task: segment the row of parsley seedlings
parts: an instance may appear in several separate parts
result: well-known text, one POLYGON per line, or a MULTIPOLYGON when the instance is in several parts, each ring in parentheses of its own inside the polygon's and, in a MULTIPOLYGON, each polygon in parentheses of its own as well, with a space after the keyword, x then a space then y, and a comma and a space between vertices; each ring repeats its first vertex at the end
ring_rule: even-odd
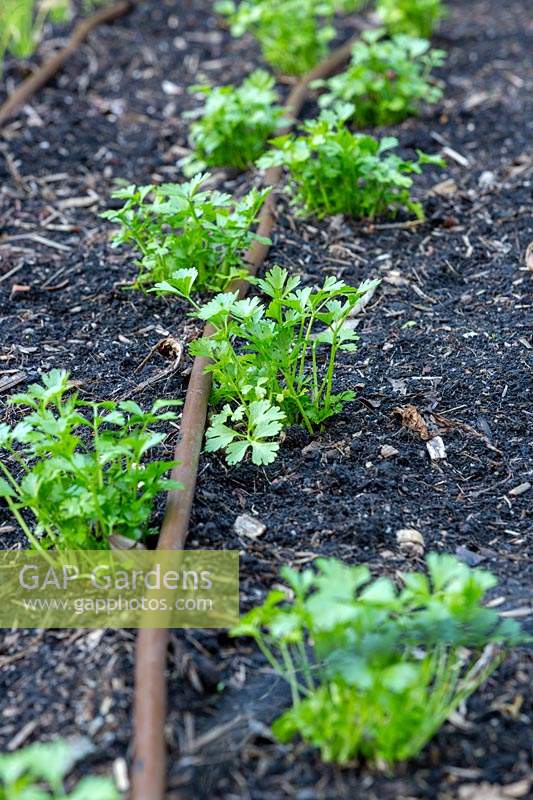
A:
MULTIPOLYGON (((337 351, 354 349, 356 336, 345 322, 373 283, 355 288, 328 277, 321 288, 299 287, 299 280, 277 266, 256 282, 269 299, 266 305, 256 297, 240 301, 232 294, 221 292, 234 277, 246 276, 241 255, 257 237, 251 229, 269 190, 253 190, 237 202, 226 193, 201 189, 206 176, 198 173, 187 183, 122 188, 113 195, 123 201, 123 207, 103 214, 121 227, 113 243, 134 245, 139 253, 136 288, 184 297, 191 303, 193 316, 212 322, 217 334, 193 343, 191 350, 213 358, 214 404, 219 407, 206 434, 206 450, 224 449, 229 463, 237 463, 250 450, 254 464, 267 464, 275 458, 283 425, 301 422, 311 433, 354 395, 331 391, 337 351), (220 293, 200 307, 192 293, 197 289, 220 293), (319 369, 319 348, 330 347, 325 371, 319 369), (323 326, 319 333, 314 332, 315 322, 323 326)), ((320 102, 327 107, 319 118, 303 124, 304 135, 274 138, 271 152, 264 154, 266 140, 284 123, 282 109, 275 103, 274 81, 265 71, 256 71, 240 87, 192 88, 208 94, 202 117, 190 126, 194 155, 182 165, 189 174, 206 167, 283 163, 289 167, 293 200, 302 213, 347 213, 368 218, 402 206, 422 217, 422 208, 411 200, 409 172, 420 170, 419 162, 406 162, 388 151, 396 140, 354 135, 344 125, 349 118, 368 121, 373 107, 376 119, 394 121, 416 110, 422 98, 438 100, 439 88, 428 82, 430 69, 443 58, 421 39, 396 33, 390 41, 374 30, 356 43, 348 72, 330 80, 320 102)), ((144 539, 154 496, 173 485, 164 477, 172 462, 142 462, 147 451, 161 442, 164 435, 152 431, 152 425, 175 417, 171 402, 159 401, 146 413, 134 401, 90 403, 69 392, 68 373, 55 369, 10 402, 32 410, 19 425, 0 427, 0 446, 10 454, 16 470, 3 463, 0 490, 33 547, 107 547, 116 533, 133 540, 144 539), (24 508, 32 512, 38 525, 33 532, 21 513, 24 508)), ((291 11, 293 0, 280 0, 270 6, 279 15, 291 11)), ((298 0, 298 8, 313 16, 320 9, 310 0, 298 0)), ((273 34, 283 37, 283 26, 276 27, 273 34)))
MULTIPOLYGON (((220 167, 287 166, 290 176, 288 189, 298 214, 319 216, 342 213, 357 218, 370 218, 404 209, 423 219, 423 207, 410 197, 411 173, 419 173, 425 163, 442 165, 442 159, 419 152, 417 161, 406 161, 392 151, 398 140, 351 133, 346 122, 393 122, 417 111, 422 101, 437 101, 442 90, 429 79, 432 67, 443 62, 443 51, 431 50, 428 41, 399 32, 387 41, 384 29, 368 31, 354 47, 349 70, 325 83, 320 117, 302 124, 303 135, 271 136, 287 123, 276 101, 273 77, 258 69, 238 87, 192 87, 191 92, 206 94, 205 106, 190 127, 191 155, 180 162, 192 181, 177 185, 126 187, 113 195, 125 205, 104 215, 121 226, 115 244, 132 243, 139 252, 137 286, 160 295, 177 295, 191 304, 193 316, 211 323, 216 333, 193 344, 191 352, 212 359, 213 386, 212 403, 220 411, 212 417, 206 436, 207 451, 224 450, 229 465, 241 461, 249 452, 254 465, 270 464, 277 456, 281 428, 296 422, 312 432, 353 398, 353 392, 334 393, 332 387, 335 359, 339 351, 354 349, 357 337, 347 321, 376 283, 368 281, 356 288, 329 277, 320 288, 301 287, 299 280, 276 266, 262 279, 250 279, 269 299, 262 304, 257 297, 239 301, 236 293, 222 291, 233 278, 246 277, 241 255, 255 237, 250 229, 269 190, 252 190, 238 202, 224 193, 202 189, 209 175, 201 170, 220 167), (220 293, 204 305, 197 304, 193 293, 204 290, 220 293), (323 376, 319 364, 319 351, 329 345, 329 356, 323 376), (322 332, 315 332, 316 323, 322 323, 322 332)), ((281 0, 263 9, 281 20, 289 15, 294 0, 281 0)), ((316 3, 297 1, 313 19, 316 3)), ((283 36, 281 23, 272 30, 271 36, 283 36)), ((313 30, 303 25, 298 36, 313 30)), ((264 4, 252 4, 256 12, 264 4)))
MULTIPOLYGON (((491 573, 469 568, 450 555, 428 555, 428 575, 404 573, 400 590, 386 577, 371 581, 367 567, 347 566, 335 559, 319 559, 316 571, 282 570, 291 592, 273 590, 262 605, 247 613, 232 634, 253 637, 273 668, 289 681, 293 706, 273 724, 278 739, 286 742, 297 734, 320 751, 324 760, 346 763, 359 756, 381 764, 415 756, 449 716, 497 666, 503 653, 480 648, 519 642, 519 627, 481 605, 485 592, 496 583, 491 573)), ((104 215, 122 226, 115 243, 133 242, 140 252, 137 286, 161 294, 175 294, 192 304, 192 315, 213 325, 216 333, 193 343, 191 354, 208 356, 213 361, 214 403, 223 408, 212 420, 206 435, 206 450, 224 449, 229 463, 239 462, 250 448, 254 464, 269 463, 275 458, 281 426, 298 420, 311 432, 353 396, 331 392, 336 352, 354 348, 355 334, 344 323, 373 284, 367 282, 357 289, 329 277, 320 288, 300 287, 300 280, 277 266, 253 281, 269 299, 265 305, 256 297, 240 300, 231 292, 219 292, 203 306, 196 301, 195 289, 217 291, 243 274, 242 253, 256 236, 250 231, 267 191, 253 190, 241 200, 201 188, 207 175, 197 175, 182 185, 130 187, 115 194, 125 201, 122 208, 104 215), (318 367, 318 348, 330 347, 325 373, 318 367)), ((422 218, 422 208, 410 198, 411 173, 439 160, 420 153, 417 162, 404 161, 390 152, 397 140, 351 134, 344 123, 352 119, 361 124, 392 123, 415 111, 420 100, 438 100, 438 88, 428 82, 430 67, 442 62, 442 53, 430 50, 426 42, 400 34, 384 40, 382 31, 372 31, 356 45, 348 72, 327 82, 320 118, 303 123, 304 136, 289 135, 272 140, 272 150, 261 156, 266 140, 282 122, 281 110, 273 104, 273 80, 258 70, 239 88, 209 89, 205 111, 190 133, 196 152, 183 166, 190 172, 212 166, 284 165, 289 169, 291 199, 301 213, 321 216, 338 213, 369 217, 402 207, 422 218), (399 92, 391 62, 408 72, 399 92), (376 70, 383 82, 375 98, 376 70)), ((169 408, 178 401, 157 401, 148 413, 131 401, 88 403, 69 391, 68 374, 57 369, 10 401, 32 409, 15 427, 0 426, 0 444, 11 453, 23 476, 19 482, 4 463, 0 490, 33 546, 104 547, 116 531, 135 540, 143 537, 153 497, 171 484, 164 476, 172 462, 142 462, 143 455, 165 437, 149 426, 176 416, 169 408), (37 539, 19 512, 31 509, 38 522, 37 539), (91 446, 86 446, 78 430, 90 430, 91 446)), ((312 0, 269 0, 269 8, 287 12, 289 5, 314 7, 312 0)), ((417 11, 434 0, 403 0, 394 7, 417 11)), ((264 55, 273 52, 262 42, 264 55)))
MULTIPOLYGON (((323 760, 346 764, 362 758, 381 766, 416 756, 449 717, 497 667, 508 648, 524 639, 517 624, 482 606, 487 591, 497 583, 492 573, 471 569, 451 555, 431 553, 427 558, 427 573, 402 573, 400 590, 388 577, 372 581, 368 567, 347 565, 334 558, 316 560, 314 570, 281 569, 285 587, 272 590, 261 605, 248 612, 231 634, 253 638, 272 668, 289 682, 293 705, 272 724, 276 739, 287 743, 297 735, 320 752, 323 760)), ((361 125, 393 123, 416 111, 421 101, 436 102, 441 89, 428 81, 430 70, 443 62, 444 52, 430 49, 428 41, 399 33, 386 40, 380 30, 368 32, 354 48, 349 70, 327 82, 320 103, 325 109, 318 119, 303 123, 304 136, 287 135, 270 141, 272 150, 261 156, 267 136, 283 123, 281 110, 273 105, 273 81, 264 71, 255 71, 239 89, 196 87, 208 95, 204 113, 191 129, 192 155, 183 161, 188 172, 219 166, 282 165, 289 169, 291 201, 300 213, 321 216, 337 213, 370 218, 402 206, 423 219, 422 207, 410 199, 408 172, 418 172, 423 163, 443 163, 420 152, 415 163, 388 153, 397 140, 355 136, 344 126, 349 119, 361 125), (258 122, 251 136, 250 118, 258 122)), ((215 336, 196 342, 193 352, 213 359, 214 403, 237 402, 237 409, 226 403, 207 431, 207 450, 225 449, 230 463, 240 460, 250 445, 254 463, 268 463, 276 451, 250 437, 250 413, 246 433, 236 435, 228 421, 241 423, 246 416, 247 391, 273 382, 272 396, 288 420, 301 391, 296 419, 311 429, 340 408, 349 395, 331 395, 331 381, 321 398, 316 365, 316 347, 329 344, 330 356, 326 374, 331 379, 336 349, 354 349, 354 335, 344 322, 372 284, 363 284, 357 291, 331 278, 318 290, 300 288, 298 280, 276 266, 264 278, 253 281, 269 299, 266 308, 256 298, 240 301, 230 294, 220 294, 202 307, 190 296, 198 271, 185 269, 154 285, 157 294, 176 294, 194 304, 194 315, 215 325, 215 336), (257 359, 266 366, 274 361, 284 380, 256 371, 257 359), (317 336, 302 341, 302 330, 311 336, 315 320, 325 326, 317 336), (311 382, 305 384, 307 352, 311 353, 311 382), (245 355, 236 354, 235 341, 245 344, 245 355), (305 379, 292 394, 296 374, 305 379)), ((306 30, 317 31, 286 13, 307 5, 299 1, 269 3, 222 3, 230 14, 255 14, 251 26, 261 40, 261 8, 270 25, 261 41, 264 58, 286 68, 294 53, 294 72, 306 70, 297 57, 314 52, 307 41, 301 49, 285 36, 284 19, 302 41, 306 30)), ((420 23, 431 28, 443 10, 435 0, 386 0, 380 3, 397 22, 420 23)), ((275 435, 279 416, 262 417, 264 436, 275 435)))

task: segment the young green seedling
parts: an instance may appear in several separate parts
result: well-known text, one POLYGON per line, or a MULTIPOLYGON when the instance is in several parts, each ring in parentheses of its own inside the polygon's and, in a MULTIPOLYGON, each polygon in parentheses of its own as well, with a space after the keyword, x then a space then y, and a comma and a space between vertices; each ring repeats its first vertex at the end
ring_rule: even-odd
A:
POLYGON ((377 0, 376 10, 388 32, 392 34, 400 33, 429 38, 441 19, 446 16, 446 9, 441 0, 377 0))
POLYGON ((283 119, 283 108, 276 104, 276 95, 273 78, 264 70, 255 70, 238 88, 230 85, 217 88, 202 86, 191 87, 191 92, 204 94, 207 100, 199 118, 197 111, 189 112, 185 116, 195 119, 190 128, 189 138, 194 152, 181 161, 185 175, 192 175, 207 168, 220 167, 230 167, 245 169, 251 166, 264 150, 267 138, 287 122, 283 119))
POLYGON ((401 208, 413 213, 419 220, 424 218, 422 205, 411 198, 410 189, 413 182, 409 175, 420 172, 423 164, 444 165, 442 159, 418 151, 418 161, 410 161, 390 152, 399 143, 395 137, 388 137, 378 140, 369 135, 353 134, 344 124, 355 112, 352 104, 339 104, 335 112, 324 109, 318 119, 309 120, 301 125, 305 135, 290 134, 271 140, 272 149, 259 159, 258 166, 266 168, 276 165, 286 165, 290 175, 289 190, 294 204, 302 214, 314 214, 318 217, 343 213, 353 217, 371 219, 383 215, 395 215, 401 208))
POLYGON ((233 36, 241 36, 248 31, 256 37, 261 47, 263 59, 284 74, 301 75, 317 64, 326 55, 328 44, 335 35, 332 20, 335 3, 330 0, 242 0, 238 4, 230 0, 219 0, 215 5, 215 10, 227 16, 233 36))
POLYGON ((294 423, 303 424, 311 433, 355 396, 352 391, 333 393, 334 366, 339 351, 354 351, 357 338, 347 319, 355 313, 363 297, 376 286, 376 282, 365 282, 358 289, 328 276, 320 288, 300 287, 300 279, 275 266, 261 279, 251 280, 269 299, 265 305, 257 296, 239 301, 237 291, 220 294, 203 306, 198 306, 191 295, 197 275, 196 269, 179 270, 168 281, 157 284, 153 290, 159 294, 174 294, 189 300, 194 307, 193 316, 211 324, 214 329, 213 335, 198 340, 191 345, 191 354, 209 357, 213 363, 207 368, 213 377, 212 405, 222 409, 213 416, 206 434, 206 451, 225 450, 228 463, 233 464, 243 459, 250 449, 254 464, 267 464, 275 459, 279 446, 279 433, 284 426, 294 423))
POLYGON ((270 191, 253 189, 237 202, 230 195, 201 187, 211 177, 207 174, 201 174, 182 184, 164 184, 160 186, 129 186, 114 192, 112 196, 125 202, 121 209, 105 211, 101 216, 121 226, 113 241, 114 246, 132 243, 141 256, 136 263, 139 273, 134 286, 144 288, 166 279, 177 269, 195 265, 198 272, 197 290, 221 291, 231 280, 245 275, 243 255, 254 239, 269 244, 267 239, 258 236, 251 231, 260 208, 270 191))
POLYGON ((0 7, 0 76, 2 72, 2 67, 5 53, 9 52, 17 58, 26 58, 33 53, 39 41, 45 22, 49 19, 55 22, 64 21, 68 16, 70 4, 69 0, 48 0, 44 2, 37 0, 2 0, 0 7))
POLYGON ((276 720, 272 730, 283 743, 300 734, 304 741, 319 749, 324 760, 344 764, 361 757, 375 763, 403 761, 417 755, 457 707, 470 696, 501 662, 507 648, 523 639, 518 625, 509 619, 502 621, 494 610, 482 605, 484 594, 498 582, 491 573, 470 568, 452 556, 433 553, 427 557, 428 573, 404 573, 399 590, 390 579, 382 577, 372 581, 367 566, 350 566, 333 558, 316 560, 316 571, 309 569, 299 573, 286 567, 282 571, 292 599, 279 589, 270 592, 263 604, 244 615, 232 635, 253 637, 273 669, 290 683, 293 707, 276 720))
POLYGON ((350 118, 360 126, 393 124, 419 112, 423 103, 436 103, 442 95, 440 87, 430 80, 430 73, 434 67, 442 65, 445 55, 444 51, 431 49, 427 40, 400 34, 394 36, 389 40, 382 39, 384 33, 383 29, 365 32, 353 48, 351 62, 347 70, 326 81, 317 82, 315 86, 325 87, 326 93, 319 98, 321 107, 330 107, 340 102, 353 104, 353 112, 350 118))
POLYGON ((95 776, 82 778, 68 794, 64 788, 64 780, 75 764, 93 749, 86 740, 80 738, 72 740, 59 739, 51 742, 33 744, 12 753, 0 753, 0 800, 119 800, 119 794, 110 778, 95 776))
POLYGON ((158 460, 145 461, 146 454, 165 440, 165 434, 153 430, 151 426, 175 418, 177 414, 164 408, 178 405, 182 401, 156 400, 150 411, 145 412, 133 401, 111 402, 92 402, 81 400, 76 392, 71 391, 68 372, 56 369, 42 376, 42 383, 31 385, 25 393, 12 396, 9 403, 31 409, 15 427, 0 424, 0 447, 10 458, 0 460, 0 494, 19 523, 32 546, 38 549, 53 547, 60 549, 97 549, 109 547, 109 536, 118 534, 136 541, 146 538, 154 498, 167 488, 181 488, 179 484, 165 477, 175 462, 158 460), (37 523, 34 533, 22 514, 24 510, 30 511, 37 523))

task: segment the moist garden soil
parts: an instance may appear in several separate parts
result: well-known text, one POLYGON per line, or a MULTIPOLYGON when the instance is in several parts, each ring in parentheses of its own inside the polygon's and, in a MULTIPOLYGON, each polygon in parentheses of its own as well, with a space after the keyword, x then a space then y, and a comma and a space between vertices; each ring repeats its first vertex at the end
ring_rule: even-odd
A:
MULTIPOLYGON (((352 283, 379 276, 383 282, 360 318, 360 349, 344 356, 336 377, 338 389, 355 389, 358 397, 316 437, 289 428, 276 463, 264 469, 248 464, 230 468, 217 455, 202 458, 188 546, 240 549, 242 608, 258 603, 285 563, 302 567, 321 554, 368 564, 376 575, 423 567, 422 551, 401 547, 396 532, 410 527, 422 534, 425 550, 445 551, 497 573, 500 583, 492 598, 495 605, 527 621, 531 584, 531 472, 530 468, 531 280, 524 254, 531 239, 531 89, 531 11, 527 0, 456 0, 434 43, 450 53, 441 74, 446 90, 439 106, 392 129, 404 153, 445 151, 446 170, 431 169, 415 182, 428 218, 421 226, 402 218, 373 225, 339 218, 322 221, 297 219, 283 197, 267 267, 277 262, 314 284, 330 273, 352 283), (433 434, 442 436, 447 458, 432 462, 421 435, 405 427, 395 408, 414 405, 433 434), (256 541, 238 536, 233 523, 246 512, 267 526, 256 541)), ((175 373, 159 376, 170 364, 154 347, 169 335, 185 346, 199 332, 180 303, 146 296, 123 287, 136 274, 131 253, 109 247, 110 226, 100 218, 117 179, 140 183, 181 180, 177 162, 187 149, 185 110, 197 106, 188 84, 238 82, 260 62, 252 39, 233 40, 206 1, 146 3, 113 25, 97 29, 56 79, 0 133, 0 389, 3 399, 52 367, 65 367, 90 399, 132 397, 147 407, 155 397, 184 397, 191 362, 185 354, 175 373)), ((289 701, 283 681, 273 678, 248 642, 233 642, 223 632, 173 632, 169 663, 170 712, 167 725, 170 760, 170 798, 427 798, 450 799, 526 797, 529 793, 528 746, 530 655, 520 648, 441 731, 416 760, 385 773, 357 764, 345 769, 322 765, 310 748, 278 746, 269 735, 269 724, 289 701)), ((135 634, 128 631, 5 631, 0 642, 0 746, 2 750, 58 735, 88 734, 96 749, 82 769, 108 771, 129 755, 135 634)), ((239 195, 260 177, 217 171, 211 183, 239 195)), ((0 544, 5 549, 25 544, 4 507, 0 508, 0 544)), ((9 90, 24 77, 31 65, 10 62, 4 75, 9 90)), ((349 19, 339 23, 339 40, 350 37, 359 23, 349 19)), ((163 456, 171 457, 178 430, 170 426, 163 456)), ((59 35, 41 46, 41 57, 60 43, 59 35)), ((3 419, 14 420, 14 410, 2 405, 3 419)), ((162 520, 162 498, 153 525, 162 520)))

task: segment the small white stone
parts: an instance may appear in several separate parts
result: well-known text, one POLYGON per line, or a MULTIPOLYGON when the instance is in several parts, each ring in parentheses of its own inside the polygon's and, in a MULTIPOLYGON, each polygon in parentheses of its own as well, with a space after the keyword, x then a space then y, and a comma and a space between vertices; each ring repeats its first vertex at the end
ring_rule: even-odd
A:
POLYGON ((445 446, 443 440, 441 436, 436 436, 426 442, 426 446, 429 454, 432 461, 446 459, 447 456, 445 446))
POLYGON ((400 548, 415 555, 421 556, 424 552, 425 546, 425 542, 422 534, 417 529, 409 528, 401 529, 396 532, 396 538, 400 548))
POLYGON ((125 792, 129 791, 130 786, 129 782, 127 765, 125 759, 119 756, 113 763, 113 773, 117 789, 121 792, 125 792))
POLYGON ((394 456, 399 453, 398 449, 390 445, 383 445, 380 450, 380 454, 382 458, 389 458, 394 456))
POLYGON ((169 96, 174 96, 180 94, 182 91, 181 87, 169 80, 162 80, 162 89, 165 94, 169 96))
POLYGON ((239 536, 244 536, 255 540, 264 534, 266 530, 266 525, 256 518, 248 514, 242 514, 237 517, 234 524, 234 531, 239 536))
POLYGON ((508 493, 511 496, 519 496, 523 494, 528 491, 531 487, 531 482, 525 482, 511 489, 508 493))
POLYGON ((489 190, 495 187, 496 183, 496 176, 494 172, 488 170, 484 170, 480 175, 478 179, 478 184, 481 189, 485 190, 489 190))

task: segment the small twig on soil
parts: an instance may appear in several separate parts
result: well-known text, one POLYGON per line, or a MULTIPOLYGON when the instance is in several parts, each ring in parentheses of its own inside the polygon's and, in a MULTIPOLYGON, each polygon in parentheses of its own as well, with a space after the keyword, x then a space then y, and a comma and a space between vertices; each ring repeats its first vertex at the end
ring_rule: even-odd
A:
POLYGON ((414 228, 426 223, 428 221, 425 219, 418 219, 414 220, 410 220, 405 222, 397 223, 387 223, 379 224, 369 223, 366 228, 366 230, 372 230, 370 231, 378 230, 401 229, 409 229, 414 228))
POLYGON ((3 237, 1 241, 2 243, 11 241, 22 240, 30 240, 44 245, 53 249, 57 249, 66 252, 70 252, 71 248, 67 246, 46 238, 35 233, 29 233, 27 234, 19 234, 3 237))
POLYGON ((243 715, 238 715, 233 719, 226 723, 220 725, 208 731, 190 743, 189 753, 194 753, 199 751, 209 744, 223 736, 225 736, 233 729, 240 724, 243 719, 243 715))
POLYGON ((1 283, 9 278, 18 272, 24 266, 24 262, 21 262, 20 264, 14 267, 6 273, 4 275, 0 276, 0 283, 1 283))
POLYGON ((492 445, 487 436, 466 423, 456 420, 449 419, 436 412, 432 412, 431 415, 438 425, 448 429, 453 428, 459 429, 483 441, 487 447, 489 449, 503 456, 502 451, 492 445))
POLYGON ((40 643, 41 638, 42 640, 42 634, 39 638, 39 642, 33 644, 25 649, 14 654, 0 657, 0 669, 1 669, 8 665, 26 657, 33 652, 39 649, 40 643))
POLYGON ((28 373, 20 371, 14 373, 16 374, 6 375, 0 378, 0 395, 10 390, 26 379, 28 373))
POLYGON ((143 391, 144 389, 161 380, 172 375, 178 368, 182 358, 183 350, 182 344, 174 338, 169 336, 161 340, 155 345, 151 349, 147 355, 136 368, 133 373, 134 374, 140 371, 148 362, 153 356, 157 352, 167 358, 172 357, 172 363, 167 367, 159 371, 149 378, 139 384, 133 389, 120 396, 120 400, 124 400, 143 391))
POLYGON ((19 749, 39 724, 39 718, 34 718, 24 725, 7 744, 7 751, 12 752, 19 749))

